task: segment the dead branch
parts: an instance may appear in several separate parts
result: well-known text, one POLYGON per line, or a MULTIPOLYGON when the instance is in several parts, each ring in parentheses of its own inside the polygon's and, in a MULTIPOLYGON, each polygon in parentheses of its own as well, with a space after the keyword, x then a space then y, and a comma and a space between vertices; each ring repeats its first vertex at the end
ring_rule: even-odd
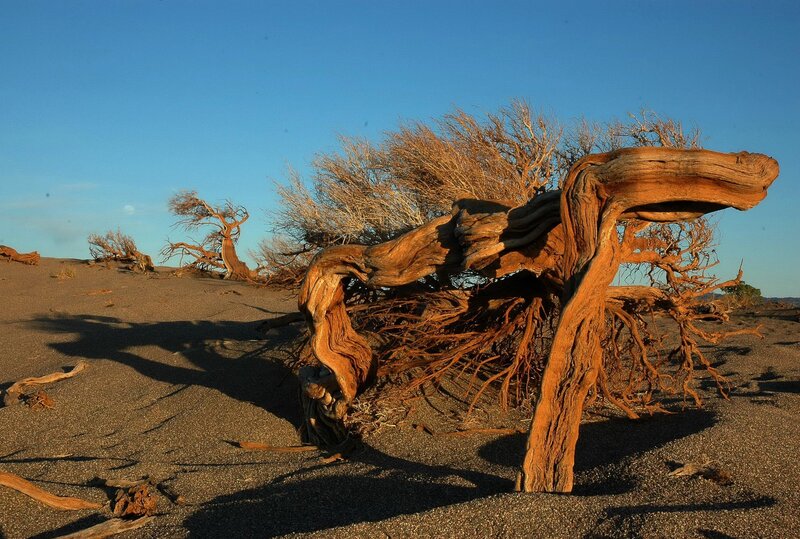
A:
POLYGON ((120 518, 110 519, 80 531, 61 536, 56 539, 101 539, 143 527, 153 521, 155 517, 151 516, 144 516, 133 520, 120 518))
POLYGON ((0 471, 0 486, 6 486, 30 497, 52 508, 66 510, 101 509, 102 505, 78 498, 57 496, 42 489, 36 486, 24 479, 12 473, 0 471))
POLYGON ((0 245, 0 257, 5 257, 8 262, 14 261, 29 265, 38 265, 40 260, 40 256, 38 252, 34 251, 29 253, 20 253, 14 249, 8 246, 0 245))
POLYGON ((254 451, 261 451, 287 453, 292 453, 314 451, 320 450, 317 446, 312 445, 292 446, 274 446, 258 442, 242 441, 233 442, 233 444, 243 449, 254 451))
POLYGON ((53 373, 44 376, 27 378, 16 382, 7 389, 4 396, 4 404, 8 406, 19 403, 26 389, 30 386, 47 384, 74 377, 88 367, 88 363, 80 359, 70 371, 53 373))

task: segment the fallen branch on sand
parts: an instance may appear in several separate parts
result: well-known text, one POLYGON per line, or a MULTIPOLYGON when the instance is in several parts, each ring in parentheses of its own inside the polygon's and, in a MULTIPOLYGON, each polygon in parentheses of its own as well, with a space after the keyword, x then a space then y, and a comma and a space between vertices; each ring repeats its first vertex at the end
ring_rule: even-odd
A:
POLYGON ((137 529, 153 521, 155 517, 149 516, 145 516, 134 520, 124 519, 111 519, 77 532, 62 536, 56 539, 98 539, 108 537, 131 530, 137 529))
POLYGON ((704 456, 703 462, 689 462, 679 467, 668 474, 671 477, 693 477, 698 476, 713 481, 718 484, 723 486, 732 484, 733 480, 731 474, 723 469, 715 462, 704 456))
POLYGON ((83 371, 89 364, 81 359, 70 371, 53 373, 43 376, 26 378, 16 382, 9 387, 6 391, 3 400, 5 405, 8 406, 21 402, 26 388, 33 385, 43 385, 71 378, 83 371))
POLYGON ((6 257, 8 262, 14 261, 29 265, 38 265, 40 260, 40 256, 38 252, 34 251, 29 253, 21 253, 10 247, 4 245, 0 245, 0 257, 6 257))
POLYGON ((17 475, 7 472, 0 471, 0 486, 5 486, 18 491, 52 508, 66 510, 101 509, 102 505, 78 498, 57 496, 38 487, 17 475))
POLYGON ((314 451, 319 450, 318 446, 312 445, 290 446, 274 446, 257 442, 241 441, 232 441, 231 444, 246 450, 255 451, 264 451, 290 453, 314 451))

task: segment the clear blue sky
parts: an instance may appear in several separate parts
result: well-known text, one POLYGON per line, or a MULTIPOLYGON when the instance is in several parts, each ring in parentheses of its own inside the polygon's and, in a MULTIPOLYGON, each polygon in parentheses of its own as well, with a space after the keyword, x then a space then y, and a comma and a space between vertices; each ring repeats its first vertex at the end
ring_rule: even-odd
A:
POLYGON ((340 2, 70 1, 0 0, 0 243, 50 256, 88 258, 87 234, 119 228, 134 237, 142 250, 156 255, 168 237, 179 238, 165 205, 175 191, 191 187, 212 202, 228 198, 246 205, 253 216, 242 233, 244 251, 269 234, 270 214, 277 205, 272 182, 286 179, 289 165, 303 173, 316 153, 337 149, 336 134, 360 135, 376 140, 403 120, 436 118, 458 106, 479 116, 521 97, 537 109, 566 121, 583 116, 604 121, 645 107, 703 129, 705 147, 722 151, 746 150, 767 153, 779 160, 783 172, 760 207, 745 213, 728 210, 720 214, 719 276, 732 276, 743 259, 747 280, 768 295, 800 295, 800 218, 796 215, 800 196, 800 2, 781 2, 486 2, 386 1, 340 2))

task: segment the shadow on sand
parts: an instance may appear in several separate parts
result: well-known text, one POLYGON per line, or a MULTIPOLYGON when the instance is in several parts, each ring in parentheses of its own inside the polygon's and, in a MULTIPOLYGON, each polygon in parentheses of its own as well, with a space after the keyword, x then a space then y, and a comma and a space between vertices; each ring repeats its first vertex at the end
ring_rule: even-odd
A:
POLYGON ((101 359, 117 361, 152 379, 179 387, 165 398, 191 385, 203 386, 215 389, 239 401, 252 403, 298 427, 302 420, 297 397, 298 387, 297 378, 285 364, 274 356, 288 353, 289 345, 298 335, 298 326, 287 326, 276 336, 267 340, 255 331, 258 322, 214 321, 179 321, 144 323, 131 323, 112 317, 82 315, 48 316, 34 319, 30 324, 42 332, 76 334, 75 341, 52 343, 50 347, 65 355, 89 359, 101 359), (180 353, 192 364, 193 368, 173 365, 138 355, 131 350, 144 346, 156 346, 169 353, 180 353), (218 347, 232 346, 249 350, 243 353, 230 348, 223 356, 218 347), (260 339, 259 343, 249 344, 255 339, 260 339))
MULTIPOLYGON (((295 532, 317 531, 364 521, 376 521, 512 491, 510 478, 446 466, 434 466, 392 456, 365 445, 348 463, 305 468, 261 486, 218 497, 198 508, 183 524, 195 536, 272 536, 295 532)), ((127 323, 111 317, 85 316, 41 317, 32 323, 43 332, 76 334, 75 341, 50 344, 57 351, 73 357, 105 359, 120 362, 153 379, 178 386, 199 385, 213 388, 237 400, 252 402, 268 412, 298 425, 302 419, 296 398, 297 382, 290 369, 277 359, 268 359, 298 335, 296 325, 234 360, 221 356, 209 342, 245 342, 260 337, 255 331, 256 323, 189 321, 146 323, 127 323), (146 345, 157 346, 167 352, 183 354, 195 368, 176 366, 139 356, 131 350, 146 345)), ((700 409, 671 416, 658 416, 635 421, 616 419, 582 425, 576 461, 577 473, 601 467, 710 427, 714 422, 713 414, 700 409)), ((489 462, 515 468, 523 458, 525 435, 514 435, 493 440, 479 449, 479 456, 489 462)), ((635 485, 625 477, 596 484, 578 484, 575 493, 584 495, 622 493, 635 485)), ((453 452, 462 450, 454 444, 453 452)))
MULTIPOLYGON (((513 486, 509 479, 483 473, 444 466, 432 466, 387 455, 366 446, 364 451, 353 456, 351 464, 367 464, 369 472, 337 471, 336 467, 312 467, 278 479, 269 484, 214 499, 184 522, 184 526, 194 535, 225 533, 266 536, 317 531, 360 522, 378 521, 404 514, 409 514, 511 491, 513 486)), ((692 411, 684 414, 665 416, 639 421, 613 420, 583 425, 576 463, 577 471, 588 470, 652 448, 710 427, 713 423, 713 414, 703 411, 692 411)), ((497 439, 483 446, 479 452, 480 456, 493 463, 516 467, 523 457, 525 435, 514 435, 497 439)), ((610 494, 633 488, 633 483, 606 483, 578 486, 576 494, 610 494)))

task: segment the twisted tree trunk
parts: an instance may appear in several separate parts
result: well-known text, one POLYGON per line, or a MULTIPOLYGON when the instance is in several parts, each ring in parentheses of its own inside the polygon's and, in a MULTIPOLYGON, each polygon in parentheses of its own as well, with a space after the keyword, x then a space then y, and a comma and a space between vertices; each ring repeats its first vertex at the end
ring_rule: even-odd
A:
POLYGON ((495 202, 467 200, 456 202, 451 216, 440 217, 394 240, 374 246, 339 246, 322 251, 312 262, 302 286, 298 304, 311 328, 311 349, 324 368, 309 378, 306 395, 322 405, 305 407, 310 426, 321 424, 313 415, 322 413, 328 421, 341 417, 349 404, 375 373, 376 366, 368 343, 352 329, 344 304, 345 283, 353 277, 372 287, 392 287, 410 283, 426 275, 472 269, 494 278, 526 269, 552 288, 560 288, 564 307, 543 377, 518 487, 525 491, 571 492, 575 446, 584 402, 602 367, 600 340, 606 294, 627 249, 622 249, 615 229, 618 221, 628 219, 658 222, 676 222, 728 207, 744 210, 758 204, 779 172, 777 163, 767 156, 746 153, 724 154, 710 151, 661 148, 636 148, 588 156, 571 167, 562 191, 542 194, 524 205, 513 209, 495 202))
POLYGON ((743 210, 751 208, 766 196, 766 189, 778 175, 778 164, 767 156, 746 153, 724 154, 703 150, 688 151, 659 148, 641 148, 588 157, 576 163, 567 177, 562 194, 561 219, 565 229, 564 275, 566 282, 561 302, 565 305, 553 343, 532 422, 519 488, 524 491, 567 492, 572 491, 574 456, 584 401, 601 368, 602 350, 600 344, 606 290, 616 274, 620 261, 620 247, 616 232, 616 222, 625 216, 660 222, 686 220, 727 206, 743 210))

